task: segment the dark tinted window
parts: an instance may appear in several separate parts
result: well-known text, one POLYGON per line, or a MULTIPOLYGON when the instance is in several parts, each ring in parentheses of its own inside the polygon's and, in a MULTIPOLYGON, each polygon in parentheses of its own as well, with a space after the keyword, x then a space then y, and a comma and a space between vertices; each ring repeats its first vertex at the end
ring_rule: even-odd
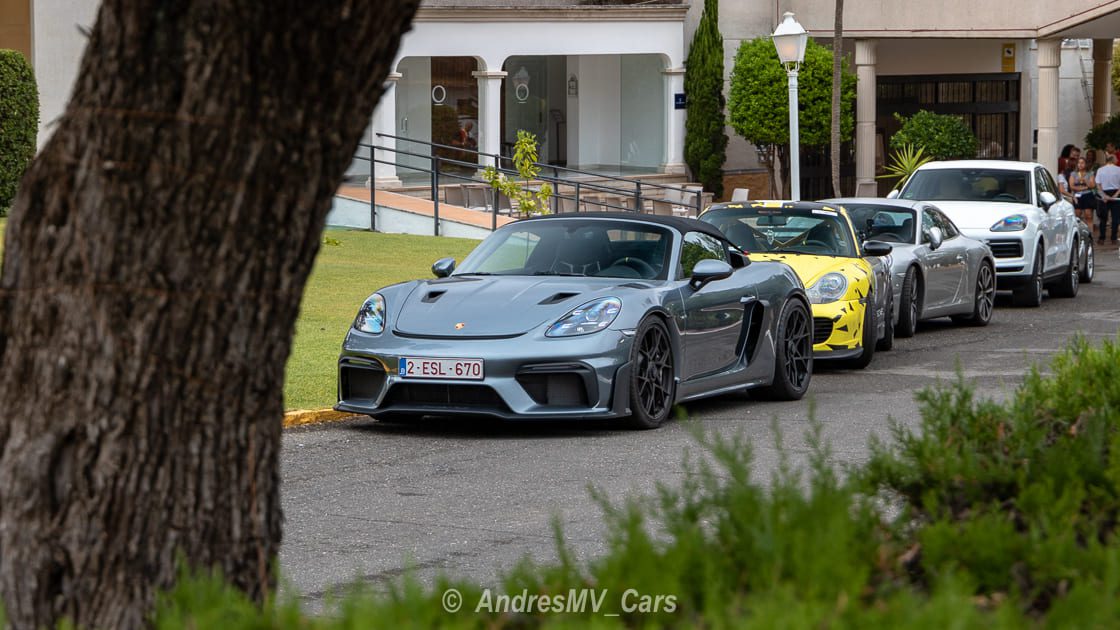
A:
POLYGON ((728 262, 729 258, 723 242, 709 235, 697 232, 689 232, 683 240, 680 261, 681 272, 679 277, 684 278, 691 276, 693 268, 697 262, 707 259, 714 259, 728 262))
POLYGON ((541 221, 520 222, 501 229, 491 235, 463 261, 453 275, 483 274, 492 275, 564 275, 648 279, 665 279, 666 263, 672 236, 668 229, 636 222, 574 219, 550 219, 541 221))
POLYGON ((915 210, 883 204, 847 204, 843 205, 855 227, 859 241, 876 240, 895 243, 913 243, 915 234, 915 210))
POLYGON ((913 174, 900 194, 900 198, 910 200, 941 201, 983 201, 1029 203, 1030 195, 1028 184, 1030 173, 1026 171, 1014 171, 995 168, 922 169, 913 174))

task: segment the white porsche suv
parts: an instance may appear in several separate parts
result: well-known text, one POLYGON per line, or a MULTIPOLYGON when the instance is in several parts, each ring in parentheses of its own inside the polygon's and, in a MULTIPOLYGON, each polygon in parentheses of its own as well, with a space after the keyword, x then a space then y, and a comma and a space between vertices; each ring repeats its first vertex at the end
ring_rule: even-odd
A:
POLYGON ((1047 169, 1038 163, 988 160, 928 162, 914 172, 900 190, 892 191, 890 197, 933 202, 952 220, 965 235, 988 244, 995 258, 998 288, 1012 290, 1015 304, 1023 306, 1037 306, 1041 304, 1044 286, 1054 297, 1075 297, 1079 287, 1079 231, 1072 205, 1061 197, 1057 184, 1047 169))

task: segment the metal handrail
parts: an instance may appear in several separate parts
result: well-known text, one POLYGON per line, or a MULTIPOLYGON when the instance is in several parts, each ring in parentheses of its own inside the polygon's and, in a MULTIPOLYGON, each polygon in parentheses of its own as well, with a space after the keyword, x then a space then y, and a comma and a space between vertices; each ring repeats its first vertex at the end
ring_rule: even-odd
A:
MULTIPOLYGON (((378 132, 377 136, 427 145, 430 151, 424 153, 359 142, 358 149, 368 149, 369 156, 357 154, 353 158, 370 162, 370 215, 371 229, 376 230, 377 221, 373 164, 378 163, 429 175, 432 193, 434 234, 439 235, 440 178, 450 178, 490 186, 489 181, 477 177, 441 172, 441 166, 447 164, 474 169, 479 168, 479 163, 460 160, 435 155, 431 148, 443 148, 474 155, 494 158, 494 168, 500 173, 516 176, 520 174, 515 169, 503 167, 501 160, 509 162, 510 158, 458 147, 386 134, 378 132), (396 156, 406 156, 429 160, 431 168, 375 157, 375 151, 391 152, 396 156)), ((533 180, 553 184, 552 211, 559 212, 559 199, 574 200, 578 211, 582 190, 586 189, 632 199, 632 205, 616 205, 600 198, 594 202, 601 207, 627 212, 642 213, 644 209, 643 186, 671 190, 684 191, 681 187, 629 179, 570 168, 533 162, 536 167, 565 171, 611 181, 620 181, 632 185, 632 189, 613 186, 607 183, 574 179, 563 179, 556 175, 551 176, 539 174, 533 180), (574 187, 574 195, 563 194, 561 186, 574 187)), ((491 186, 491 230, 497 229, 497 219, 501 192, 491 186)), ((695 208, 698 215, 702 209, 703 192, 695 192, 695 208)))

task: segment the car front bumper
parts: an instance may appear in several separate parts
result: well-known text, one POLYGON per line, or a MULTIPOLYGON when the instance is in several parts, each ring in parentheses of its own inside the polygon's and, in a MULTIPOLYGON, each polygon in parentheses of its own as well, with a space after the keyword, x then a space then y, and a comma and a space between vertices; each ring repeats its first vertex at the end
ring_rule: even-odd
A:
POLYGON ((811 305, 814 323, 814 357, 821 359, 848 358, 858 355, 862 352, 863 325, 865 304, 862 300, 853 300, 811 305))
POLYGON ((1028 283, 1033 278, 1033 265, 1037 239, 1032 230, 1015 232, 995 232, 985 229, 961 230, 965 235, 976 240, 986 243, 992 251, 997 275, 997 289, 1013 289, 1028 283))
POLYGON ((559 419, 610 418, 628 415, 629 356, 633 340, 632 331, 606 330, 581 337, 549 338, 536 331, 508 339, 421 339, 400 336, 389 330, 379 336, 349 330, 338 364, 338 410, 375 416, 386 414, 490 416, 505 419, 559 419), (477 380, 402 377, 398 368, 401 357, 483 359, 483 379, 477 380))

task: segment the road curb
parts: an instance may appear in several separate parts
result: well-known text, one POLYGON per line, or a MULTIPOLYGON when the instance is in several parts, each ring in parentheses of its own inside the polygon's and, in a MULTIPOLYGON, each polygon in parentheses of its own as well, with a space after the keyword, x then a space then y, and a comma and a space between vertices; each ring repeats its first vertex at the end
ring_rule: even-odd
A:
POLYGON ((327 408, 328 409, 310 410, 295 410, 284 413, 283 426, 284 429, 300 426, 332 422, 338 422, 357 417, 354 413, 342 412, 327 408))

